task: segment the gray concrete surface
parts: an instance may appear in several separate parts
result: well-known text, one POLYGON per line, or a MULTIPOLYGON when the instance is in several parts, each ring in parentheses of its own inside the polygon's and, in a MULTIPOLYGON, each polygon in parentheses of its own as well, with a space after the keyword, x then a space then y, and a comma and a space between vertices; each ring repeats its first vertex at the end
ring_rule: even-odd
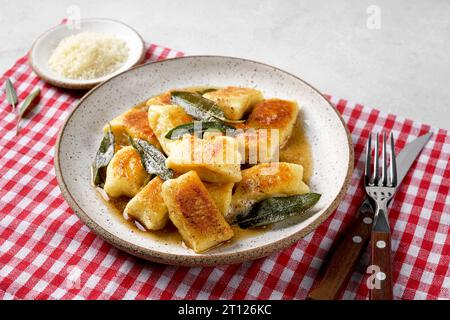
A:
POLYGON ((301 1, 289 0, 189 0, 116 1, 106 0, 28 0, 0 0, 0 73, 9 67, 19 55, 24 54, 38 35, 64 18, 70 5, 77 5, 81 10, 81 17, 109 17, 123 21, 137 29, 146 40, 180 50, 190 54, 212 54, 238 56, 257 60, 274 65, 298 75, 324 92, 348 99, 439 127, 450 130, 450 1, 402 0, 301 1))

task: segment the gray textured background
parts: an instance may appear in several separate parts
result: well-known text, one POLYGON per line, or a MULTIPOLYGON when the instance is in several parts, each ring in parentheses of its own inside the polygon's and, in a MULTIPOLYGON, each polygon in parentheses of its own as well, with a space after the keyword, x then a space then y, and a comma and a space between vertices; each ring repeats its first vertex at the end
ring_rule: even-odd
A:
POLYGON ((404 116, 445 129, 450 129, 450 1, 402 0, 303 1, 249 0, 156 0, 148 1, 66 0, 52 1, 0 0, 0 73, 9 67, 18 57, 26 52, 36 37, 65 17, 67 8, 71 5, 79 5, 82 17, 108 17, 120 20, 134 27, 147 40, 192 54, 214 54, 244 57, 274 65, 298 75, 324 92, 404 116), (367 28, 366 23, 369 16, 366 12, 369 5, 377 5, 381 10, 381 28, 377 30, 367 28))

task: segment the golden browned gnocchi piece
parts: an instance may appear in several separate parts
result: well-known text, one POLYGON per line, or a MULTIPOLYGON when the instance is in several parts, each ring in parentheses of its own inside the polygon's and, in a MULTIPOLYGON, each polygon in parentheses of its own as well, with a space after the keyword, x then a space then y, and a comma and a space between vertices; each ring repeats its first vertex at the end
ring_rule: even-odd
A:
POLYGON ((170 220, 177 228, 186 244, 196 252, 202 252, 232 238, 234 234, 233 231, 220 212, 206 188, 195 171, 190 171, 175 179, 170 179, 163 183, 162 188, 162 194, 164 201, 168 208, 170 220))
POLYGON ((265 129, 277 129, 279 132, 279 142, 280 148, 282 148, 291 135, 293 128, 298 116, 299 110, 298 104, 294 101, 278 99, 268 99, 256 104, 249 116, 246 125, 248 128, 265 129))
POLYGON ((171 96, 170 91, 153 97, 147 100, 145 104, 148 107, 152 105, 167 105, 171 104, 171 96))
POLYGON ((128 136, 145 140, 149 142, 158 148, 160 148, 158 140, 155 134, 152 130, 149 125, 147 113, 147 109, 135 107, 127 111, 114 119, 104 126, 104 131, 109 130, 110 126, 115 138, 117 144, 129 145, 128 136))
POLYGON ((276 163, 266 163, 256 165, 248 169, 242 170, 242 180, 236 184, 235 192, 233 194, 230 209, 227 215, 227 220, 231 221, 234 216, 241 213, 246 213, 251 207, 255 203, 268 198, 303 194, 309 192, 309 187, 302 181, 303 177, 303 166, 296 164, 280 162, 276 163))
POLYGON ((220 212, 224 215, 228 212, 231 202, 234 183, 204 183, 208 191, 220 212))
POLYGON ((263 97, 261 92, 255 89, 238 87, 229 86, 229 87, 206 93, 202 96, 215 102, 224 111, 226 118, 233 120, 237 120, 242 119, 247 112, 257 103, 263 100, 263 97))
POLYGON ((296 102, 292 101, 277 99, 269 99, 260 102, 255 105, 245 124, 241 126, 239 133, 235 136, 239 144, 239 149, 246 163, 253 164, 278 160, 280 150, 285 145, 292 133, 294 125, 298 116, 298 106, 296 102))
POLYGON ((177 105, 150 105, 148 111, 148 122, 150 127, 156 135, 157 138, 162 148, 166 154, 170 154, 171 149, 170 147, 174 141, 169 139, 166 139, 165 136, 170 130, 180 125, 191 122, 192 118, 185 112, 183 108, 177 105))
POLYGON ((224 136, 213 136, 203 139, 188 135, 184 135, 181 140, 176 141, 171 149, 171 153, 166 161, 166 166, 178 172, 184 173, 193 170, 197 172, 201 179, 208 182, 221 183, 236 182, 241 180, 241 171, 240 166, 241 158, 236 140, 232 138, 224 136))
POLYGON ((139 153, 131 146, 126 146, 115 153, 107 167, 106 174, 106 179, 104 189, 110 197, 118 197, 123 196, 134 197, 142 188, 148 180, 149 176, 143 167, 139 153))
POLYGON ((148 230, 159 230, 165 227, 165 226, 168 221, 168 210, 161 195, 163 180, 157 176, 150 181, 144 188, 129 201, 124 210, 124 213, 130 217, 137 220, 148 230))
POLYGON ((239 130, 235 137, 235 138, 239 146, 239 151, 243 159, 245 159, 245 163, 249 164, 253 164, 269 162, 277 158, 279 154, 279 136, 278 132, 271 132, 270 130, 260 129, 248 128, 240 132, 239 130))

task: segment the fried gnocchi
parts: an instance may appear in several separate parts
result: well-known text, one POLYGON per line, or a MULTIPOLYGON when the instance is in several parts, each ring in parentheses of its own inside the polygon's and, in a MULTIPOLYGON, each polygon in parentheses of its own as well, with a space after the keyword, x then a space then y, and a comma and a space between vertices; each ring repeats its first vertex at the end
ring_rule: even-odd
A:
MULTIPOLYGON (((116 117, 104 126, 105 136, 96 155, 93 171, 97 178, 93 184, 103 189, 110 198, 126 197, 126 204, 120 209, 124 216, 143 227, 141 231, 149 233, 163 231, 169 228, 176 228, 184 243, 196 253, 204 252, 234 238, 236 228, 259 227, 278 222, 295 214, 291 208, 296 208, 300 214, 313 206, 321 196, 312 193, 304 180, 302 163, 278 162, 278 156, 288 144, 291 158, 293 150, 310 150, 306 148, 293 149, 292 140, 306 143, 306 139, 291 139, 302 120, 297 102, 275 98, 265 99, 261 91, 251 88, 231 86, 223 88, 193 88, 169 91, 148 100, 116 117)), ((310 159, 310 153, 300 155, 301 159, 310 159)))

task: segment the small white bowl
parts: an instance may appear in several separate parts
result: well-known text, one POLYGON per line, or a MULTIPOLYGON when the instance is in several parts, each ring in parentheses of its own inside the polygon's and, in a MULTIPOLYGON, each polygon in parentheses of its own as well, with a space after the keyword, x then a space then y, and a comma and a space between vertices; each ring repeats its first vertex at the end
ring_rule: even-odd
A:
POLYGON ((134 29, 123 23, 111 19, 93 18, 88 19, 82 19, 80 23, 80 28, 71 28, 66 24, 62 24, 47 31, 38 38, 34 43, 29 54, 29 61, 32 68, 37 75, 45 81, 55 86, 70 89, 89 89, 119 73, 120 73, 138 64, 143 60, 145 53, 145 45, 143 39, 134 29), (123 65, 114 72, 98 78, 86 80, 71 79, 60 75, 53 71, 48 65, 48 61, 53 52, 61 40, 71 35, 74 35, 87 31, 111 34, 125 41, 129 49, 129 56, 123 65))

